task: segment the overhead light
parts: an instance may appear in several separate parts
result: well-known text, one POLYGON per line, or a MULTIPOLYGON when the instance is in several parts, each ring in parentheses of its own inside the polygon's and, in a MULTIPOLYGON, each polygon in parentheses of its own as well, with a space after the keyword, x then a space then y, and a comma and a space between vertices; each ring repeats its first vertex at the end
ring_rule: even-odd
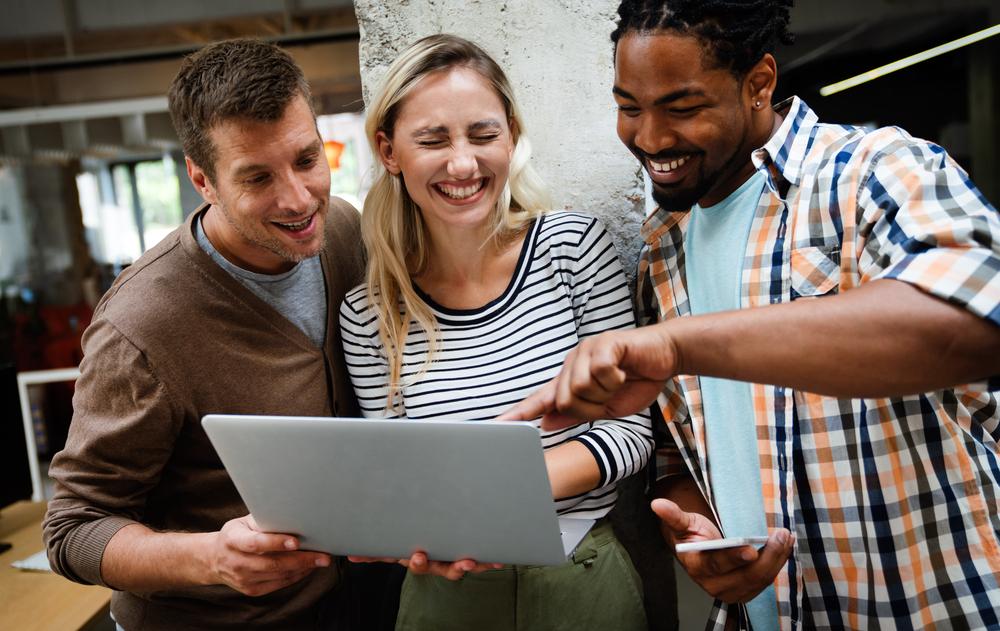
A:
POLYGON ((837 93, 929 59, 996 35, 1000 33, 1000 23, 982 30, 952 41, 915 54, 879 67, 847 79, 822 87, 819 92, 824 97, 837 93))

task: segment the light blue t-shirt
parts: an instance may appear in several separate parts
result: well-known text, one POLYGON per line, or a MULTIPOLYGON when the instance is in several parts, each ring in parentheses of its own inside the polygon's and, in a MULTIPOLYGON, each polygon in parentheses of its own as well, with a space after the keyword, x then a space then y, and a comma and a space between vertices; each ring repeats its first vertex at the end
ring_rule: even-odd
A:
MULTIPOLYGON (((708 377, 700 377, 710 477, 716 506, 726 537, 767 535, 751 391, 749 383, 708 377)), ((692 316, 740 308, 741 280, 749 230, 765 181, 764 174, 758 171, 741 186, 718 204, 705 208, 696 205, 691 211, 690 223, 685 238, 685 253, 688 297, 692 316)), ((754 631, 766 631, 779 628, 774 586, 769 586, 747 605, 754 631)))

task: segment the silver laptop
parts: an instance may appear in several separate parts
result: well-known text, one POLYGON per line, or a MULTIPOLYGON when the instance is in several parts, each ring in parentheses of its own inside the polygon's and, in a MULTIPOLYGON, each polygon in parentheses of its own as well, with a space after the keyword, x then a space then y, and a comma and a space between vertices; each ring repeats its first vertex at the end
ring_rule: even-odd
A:
POLYGON ((594 519, 557 518, 537 429, 528 423, 498 422, 387 420, 265 416, 210 415, 203 417, 204 428, 255 520, 266 531, 299 535, 302 548, 338 554, 404 558, 421 549, 432 559, 446 561, 469 558, 482 562, 552 565, 564 562, 593 525, 594 519))

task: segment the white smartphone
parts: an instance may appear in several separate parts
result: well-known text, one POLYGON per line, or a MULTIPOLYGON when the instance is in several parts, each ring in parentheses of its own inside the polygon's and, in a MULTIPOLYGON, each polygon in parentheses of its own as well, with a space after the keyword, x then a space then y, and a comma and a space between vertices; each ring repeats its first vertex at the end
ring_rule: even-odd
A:
POLYGON ((715 550, 746 546, 759 546, 764 545, 769 538, 765 536, 750 536, 748 537, 735 537, 693 542, 679 543, 675 545, 675 553, 715 550))

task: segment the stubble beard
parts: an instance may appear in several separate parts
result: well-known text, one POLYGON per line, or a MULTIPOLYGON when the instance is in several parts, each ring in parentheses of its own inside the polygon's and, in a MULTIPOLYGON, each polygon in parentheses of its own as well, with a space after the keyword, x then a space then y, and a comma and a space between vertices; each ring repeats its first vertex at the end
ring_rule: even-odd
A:
POLYGON ((652 188, 652 196, 654 200, 661 209, 669 212, 688 211, 708 194, 717 183, 734 172, 739 170, 738 164, 741 160, 742 142, 720 167, 711 173, 706 175, 703 170, 703 165, 699 165, 699 170, 697 184, 692 188, 672 194, 659 190, 654 182, 652 188))
POLYGON ((677 212, 686 211, 693 207, 710 189, 710 181, 699 172, 699 177, 698 182, 695 188, 673 192, 667 192, 659 189, 655 181, 652 185, 652 196, 658 207, 663 210, 669 212, 677 212))
MULTIPOLYGON (((742 160, 751 160, 744 150, 750 132, 745 118, 741 122, 743 132, 739 141, 735 146, 732 153, 719 167, 708 174, 704 173, 705 166, 703 160, 698 166, 698 178, 694 187, 685 191, 679 191, 673 194, 659 190, 654 182, 652 188, 652 197, 661 209, 670 212, 686 211, 690 209, 708 194, 718 182, 738 172, 742 167, 742 160)), ((640 155, 640 160, 646 165, 646 160, 640 155)))
MULTIPOLYGON (((319 254, 326 250, 326 229, 320 230, 318 246, 310 253, 303 253, 290 250, 277 238, 270 235, 262 228, 255 231, 235 219, 223 204, 217 203, 218 208, 222 211, 223 216, 227 222, 240 236, 248 244, 265 249, 286 262, 296 264, 319 254)), ((320 201, 316 200, 314 207, 309 212, 325 217, 327 210, 320 201)))

